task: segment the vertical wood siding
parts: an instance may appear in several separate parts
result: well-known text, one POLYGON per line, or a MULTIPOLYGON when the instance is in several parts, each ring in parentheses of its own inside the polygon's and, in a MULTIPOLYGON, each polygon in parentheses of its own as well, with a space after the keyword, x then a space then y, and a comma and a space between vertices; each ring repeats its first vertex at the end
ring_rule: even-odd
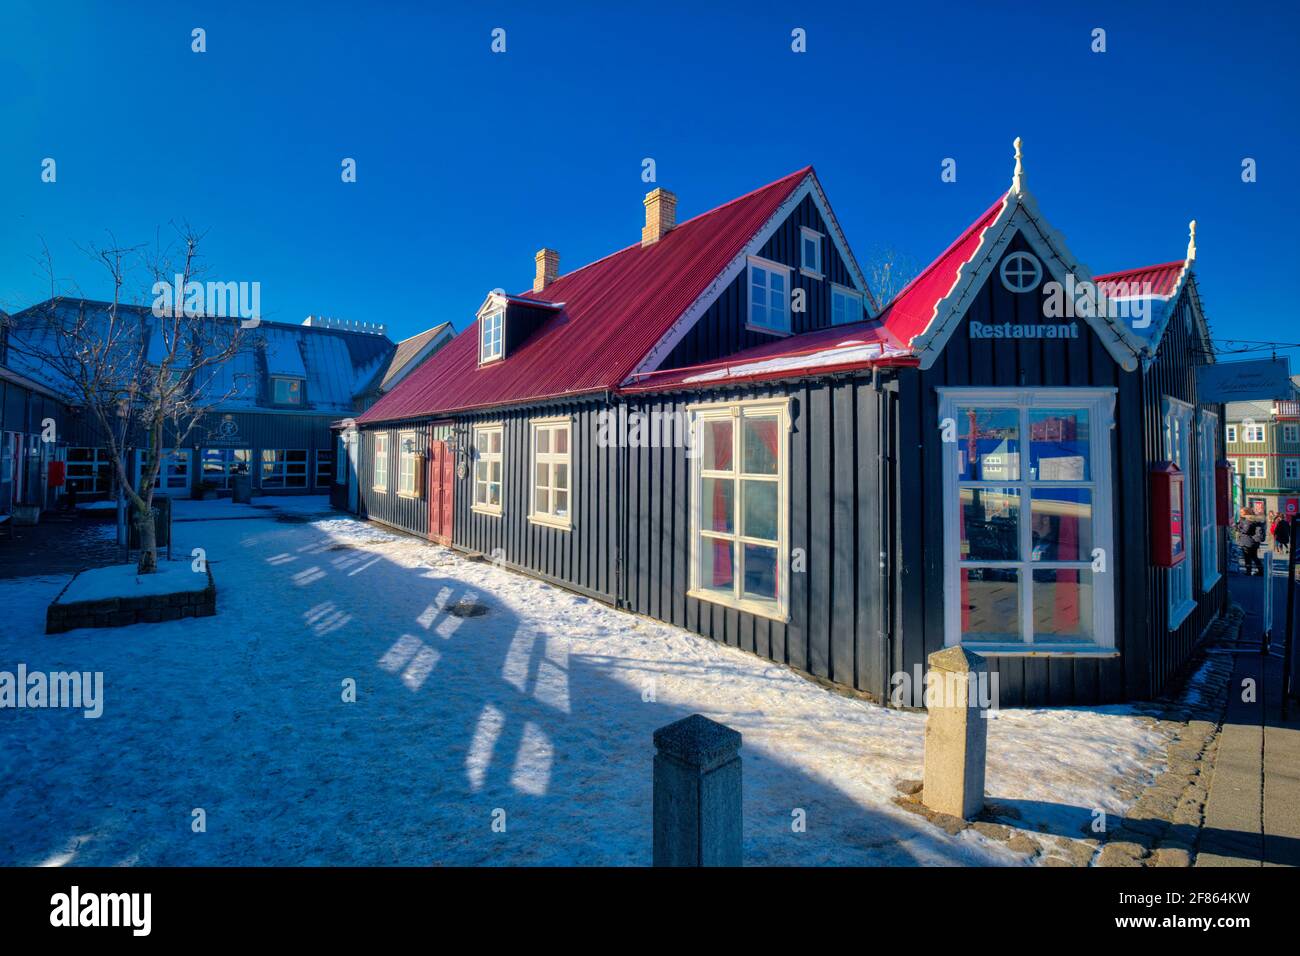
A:
POLYGON ((458 418, 454 429, 460 447, 473 448, 472 426, 500 422, 503 426, 503 465, 502 514, 498 516, 473 512, 473 458, 467 459, 464 478, 458 475, 455 494, 453 545, 491 557, 499 555, 506 566, 521 569, 614 604, 618 596, 617 567, 620 507, 619 503, 619 449, 598 447, 598 412, 606 405, 587 402, 491 412, 458 418), (572 529, 565 530, 529 521, 531 470, 531 418, 567 416, 571 419, 570 502, 572 529))
MULTIPOLYGON (((808 195, 791 213, 759 251, 759 257, 782 263, 792 269, 791 278, 792 289, 805 289, 806 312, 791 312, 792 333, 796 334, 832 325, 831 282, 850 288, 854 287, 850 272, 831 239, 829 231, 812 198, 808 195), (823 279, 814 279, 800 274, 800 238, 803 225, 823 234, 823 279)), ((660 365, 664 368, 676 368, 711 361, 747 348, 772 342, 777 336, 747 329, 749 290, 747 269, 743 271, 724 291, 660 365)))

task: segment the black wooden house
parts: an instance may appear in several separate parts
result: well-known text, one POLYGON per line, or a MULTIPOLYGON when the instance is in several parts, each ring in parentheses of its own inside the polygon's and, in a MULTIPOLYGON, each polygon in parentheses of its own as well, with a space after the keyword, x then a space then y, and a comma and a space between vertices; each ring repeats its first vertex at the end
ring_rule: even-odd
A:
POLYGON ((1224 535, 1216 520, 1214 464, 1221 454, 1218 408, 1197 402, 1195 366, 1211 359, 1193 273, 1194 243, 1181 261, 1096 278, 1077 262, 1025 189, 1018 159, 1013 185, 890 303, 878 310, 811 168, 676 226, 671 194, 650 193, 642 242, 561 277, 555 253, 542 250, 532 292, 489 295, 472 326, 355 423, 355 512, 447 544, 884 699, 897 699, 901 676, 920 676, 928 654, 958 642, 988 657, 1004 705, 1094 703, 1150 697, 1165 687, 1226 601, 1224 535), (1164 461, 1183 479, 1175 513, 1155 515, 1149 501, 1150 471, 1164 461), (1153 542, 1174 545, 1172 567, 1154 566, 1153 542))

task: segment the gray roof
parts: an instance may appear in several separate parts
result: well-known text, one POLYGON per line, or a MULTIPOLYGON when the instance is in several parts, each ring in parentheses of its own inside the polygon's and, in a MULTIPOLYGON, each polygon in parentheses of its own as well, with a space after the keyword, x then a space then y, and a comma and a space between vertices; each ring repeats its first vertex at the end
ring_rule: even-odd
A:
MULTIPOLYGON (((258 326, 243 331, 240 351, 219 369, 206 389, 212 395, 222 395, 238 387, 235 394, 221 402, 214 410, 228 411, 282 408, 269 403, 269 378, 278 375, 305 380, 305 410, 325 414, 349 414, 354 410, 353 397, 387 367, 397 347, 386 335, 336 328, 263 321, 258 326)), ((29 352, 42 350, 38 336, 48 336, 47 309, 72 317, 84 306, 90 314, 108 321, 109 303, 67 298, 47 301, 15 314, 10 321, 10 347, 2 361, 14 372, 68 396, 68 383, 22 351, 25 344, 29 352)), ((138 317, 149 357, 159 356, 163 350, 158 321, 147 308, 121 305, 118 312, 138 317)), ((212 322, 236 322, 240 320, 219 318, 212 322)))

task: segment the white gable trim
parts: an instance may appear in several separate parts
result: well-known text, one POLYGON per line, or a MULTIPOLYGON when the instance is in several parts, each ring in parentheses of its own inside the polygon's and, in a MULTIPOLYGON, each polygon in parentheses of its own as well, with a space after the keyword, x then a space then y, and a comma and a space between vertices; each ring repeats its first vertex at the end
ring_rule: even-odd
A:
MULTIPOLYGON (((951 289, 936 305, 931 319, 924 332, 912 339, 910 346, 918 356, 920 368, 927 369, 933 364, 965 315, 974 297, 994 270, 1015 233, 1019 231, 1050 274, 1060 282, 1068 274, 1073 274, 1077 283, 1092 282, 1092 273, 1071 254, 1062 236, 1045 221, 1029 191, 1013 192, 1005 197, 1002 210, 981 235, 980 243, 971 259, 962 265, 951 289)), ((1083 317, 1118 364, 1127 371, 1135 370, 1145 344, 1136 334, 1106 316, 1083 317)))
POLYGON ((876 317, 875 300, 866 284, 864 276, 846 241, 814 172, 810 171, 801 182, 717 277, 678 318, 669 329, 641 360, 624 381, 625 384, 640 375, 657 369, 708 309, 745 269, 750 256, 756 255, 791 213, 805 197, 811 195, 839 254, 849 270, 857 291, 862 292, 871 319, 876 317))

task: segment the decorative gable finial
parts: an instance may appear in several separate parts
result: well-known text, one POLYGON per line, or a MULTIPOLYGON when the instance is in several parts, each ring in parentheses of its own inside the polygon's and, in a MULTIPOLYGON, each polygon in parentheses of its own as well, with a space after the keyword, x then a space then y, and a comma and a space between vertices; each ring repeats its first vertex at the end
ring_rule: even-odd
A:
POLYGON ((1013 174, 1012 191, 1019 195, 1023 193, 1024 187, 1024 175, 1022 163, 1021 138, 1017 136, 1014 141, 1015 157, 1015 164, 1013 174))
POLYGON ((1189 224, 1189 240, 1186 257, 1188 262, 1196 260, 1196 221, 1192 220, 1189 224))

